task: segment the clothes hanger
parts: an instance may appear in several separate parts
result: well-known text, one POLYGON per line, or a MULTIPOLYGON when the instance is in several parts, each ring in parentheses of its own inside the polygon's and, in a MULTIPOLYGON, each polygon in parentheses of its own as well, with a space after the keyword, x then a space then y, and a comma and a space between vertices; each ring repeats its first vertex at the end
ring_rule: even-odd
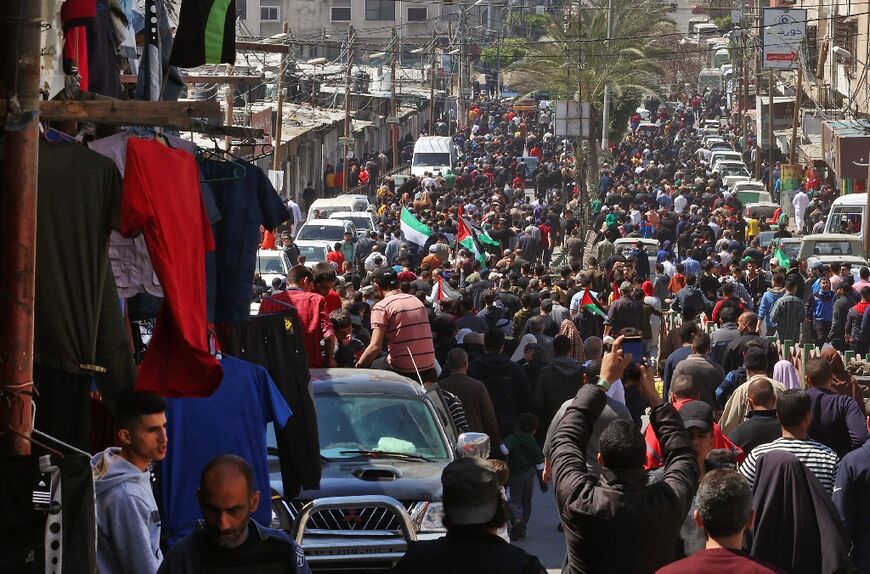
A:
MULTIPOLYGON (((44 449, 57 456, 61 459, 65 458, 62 452, 49 446, 30 436, 28 436, 16 430, 9 425, 3 435, 7 432, 14 434, 44 449)), ((36 433, 35 428, 32 432, 36 433)))
POLYGON ((242 162, 241 158, 237 158, 228 152, 221 150, 218 145, 214 132, 206 134, 211 140, 214 146, 214 150, 208 150, 201 147, 198 147, 195 153, 196 160, 207 160, 220 162, 232 167, 232 171, 227 176, 214 178, 205 178, 200 181, 209 182, 228 181, 245 178, 246 172, 246 167, 242 162), (240 161, 235 161, 226 157, 227 155, 240 161))

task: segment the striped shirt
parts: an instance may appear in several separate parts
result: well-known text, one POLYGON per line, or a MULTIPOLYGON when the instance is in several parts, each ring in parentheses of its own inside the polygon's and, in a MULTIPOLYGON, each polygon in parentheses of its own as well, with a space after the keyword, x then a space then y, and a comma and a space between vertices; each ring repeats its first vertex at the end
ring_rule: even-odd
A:
POLYGON ((387 342, 388 360, 393 369, 406 373, 415 373, 414 362, 420 371, 434 368, 435 358, 432 333, 427 310, 418 298, 410 294, 396 293, 388 296, 373 306, 371 314, 371 329, 382 329, 387 342))
POLYGON ((750 483, 754 484, 757 460, 770 450, 785 450, 795 455, 816 477, 830 495, 833 491, 834 483, 840 458, 831 448, 811 439, 804 440, 785 438, 779 438, 770 443, 760 445, 754 448, 746 459, 740 466, 739 471, 750 483))

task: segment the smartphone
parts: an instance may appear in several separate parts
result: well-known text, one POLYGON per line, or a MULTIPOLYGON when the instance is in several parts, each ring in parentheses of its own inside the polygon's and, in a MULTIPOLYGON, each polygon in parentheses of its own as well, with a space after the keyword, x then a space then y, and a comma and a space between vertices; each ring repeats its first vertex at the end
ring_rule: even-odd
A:
POLYGON ((642 364, 643 362, 643 342, 641 337, 625 337, 622 343, 622 348, 625 355, 631 354, 633 363, 642 364))

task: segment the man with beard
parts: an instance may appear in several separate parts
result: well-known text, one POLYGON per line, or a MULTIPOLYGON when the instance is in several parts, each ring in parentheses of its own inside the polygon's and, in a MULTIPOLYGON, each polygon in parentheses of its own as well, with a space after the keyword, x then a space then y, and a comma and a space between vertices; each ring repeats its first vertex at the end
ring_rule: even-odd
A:
POLYGON ((264 574, 312 574, 302 552, 284 531, 263 527, 250 517, 260 503, 260 492, 254 488, 253 468, 243 459, 234 455, 220 455, 208 463, 203 470, 197 495, 204 519, 193 532, 171 548, 157 574, 198 574, 202 572, 256 572, 264 574))

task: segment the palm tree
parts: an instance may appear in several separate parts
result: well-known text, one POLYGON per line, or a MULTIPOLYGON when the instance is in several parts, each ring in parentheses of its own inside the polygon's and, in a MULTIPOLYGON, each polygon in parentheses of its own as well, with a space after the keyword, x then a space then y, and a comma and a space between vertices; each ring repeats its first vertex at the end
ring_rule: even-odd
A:
MULTIPOLYGON (((676 32, 674 22, 668 18, 666 4, 660 0, 572 0, 565 13, 564 22, 552 21, 547 36, 528 44, 526 58, 510 66, 509 82, 520 91, 548 90, 559 98, 591 101, 593 122, 590 132, 590 141, 584 143, 590 171, 586 186, 591 190, 598 185, 598 145, 603 127, 596 111, 603 105, 605 85, 609 84, 615 97, 630 88, 646 93, 656 93, 659 87, 662 70, 659 64, 662 52, 660 37, 676 32), (612 34, 608 40, 607 27, 608 3, 612 10, 612 34)), ((606 126, 613 135, 619 135, 625 126, 606 126)))

